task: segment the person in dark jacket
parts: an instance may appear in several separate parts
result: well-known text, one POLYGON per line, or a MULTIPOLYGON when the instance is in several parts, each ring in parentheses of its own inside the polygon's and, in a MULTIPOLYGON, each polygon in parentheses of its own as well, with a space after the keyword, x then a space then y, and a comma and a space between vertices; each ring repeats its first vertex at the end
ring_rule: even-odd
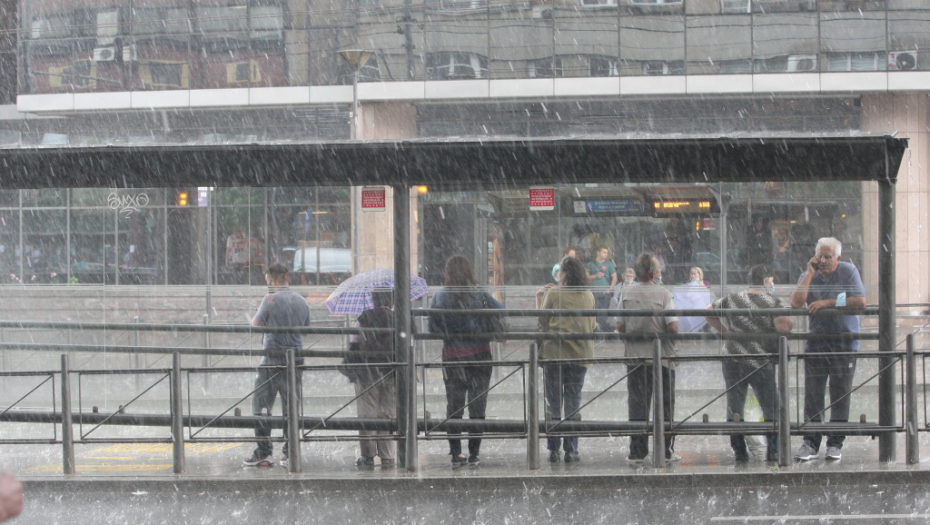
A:
MULTIPOLYGON (((364 364, 369 366, 350 368, 346 374, 354 385, 357 397, 357 417, 362 418, 396 418, 396 385, 395 374, 390 366, 376 366, 380 364, 394 362, 394 333, 378 333, 364 332, 350 337, 350 353, 344 361, 349 364, 364 364), (354 352, 365 352, 364 356, 354 352)), ((379 288, 372 291, 373 308, 365 311, 358 318, 356 326, 364 328, 393 328, 393 290, 389 288, 379 288)), ((396 467, 396 440, 360 439, 361 457, 355 462, 358 467, 375 467, 374 457, 379 456, 382 469, 396 467)), ((378 431, 360 430, 359 436, 390 435, 389 431, 378 431)))
MULTIPOLYGON (((468 337, 485 332, 480 316, 461 314, 430 314, 429 319, 429 332, 443 334, 442 360, 445 364, 443 374, 447 400, 446 417, 452 419, 461 419, 467 405, 470 419, 485 419, 488 391, 493 366, 480 364, 492 360, 490 342, 486 339, 468 337)), ((445 287, 434 296, 431 305, 431 309, 460 309, 503 308, 502 304, 492 297, 488 291, 479 287, 470 262, 464 255, 456 255, 447 260, 445 268, 445 287)), ((468 442, 469 458, 463 456, 460 439, 449 439, 453 467, 476 466, 479 462, 481 438, 470 438, 468 442)))

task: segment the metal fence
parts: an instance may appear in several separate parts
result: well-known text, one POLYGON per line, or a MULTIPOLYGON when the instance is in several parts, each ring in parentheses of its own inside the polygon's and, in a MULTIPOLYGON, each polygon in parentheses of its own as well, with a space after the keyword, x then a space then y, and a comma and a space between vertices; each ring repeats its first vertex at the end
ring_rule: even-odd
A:
MULTIPOLYGON (((345 336, 362 332, 393 332, 385 329, 337 328, 282 328, 235 326, 120 323, 42 323, 0 321, 0 330, 123 331, 115 340, 130 337, 138 344, 140 333, 148 331, 204 333, 203 348, 70 344, 71 336, 51 338, 64 342, 36 343, 0 343, 0 349, 40 352, 62 352, 60 370, 0 371, 0 377, 36 377, 37 384, 0 412, 0 422, 53 424, 50 438, 0 438, 0 444, 62 444, 63 471, 67 474, 75 473, 74 444, 156 442, 173 444, 174 472, 185 472, 184 442, 249 442, 256 438, 204 435, 206 429, 253 429, 258 423, 280 429, 287 422, 288 435, 273 441, 287 441, 290 452, 289 472, 300 472, 300 443, 307 441, 361 439, 397 439, 407 446, 399 447, 401 463, 408 469, 417 469, 417 440, 446 439, 467 431, 472 437, 527 440, 527 468, 539 469, 539 441, 542 437, 650 435, 655 443, 662 443, 665 435, 778 435, 779 466, 790 464, 789 436, 814 433, 879 436, 905 432, 907 463, 918 462, 918 433, 930 431, 930 426, 919 424, 918 390, 922 388, 924 420, 929 422, 925 364, 930 350, 917 350, 913 333, 907 336, 905 350, 851 353, 856 359, 878 359, 878 371, 851 390, 850 394, 888 370, 900 369, 903 386, 900 401, 902 424, 881 424, 867 421, 822 423, 802 420, 798 413, 792 422, 790 411, 789 364, 823 354, 788 352, 788 341, 827 338, 878 340, 881 334, 867 333, 823 336, 805 333, 763 336, 734 333, 665 334, 658 337, 619 333, 557 334, 512 331, 500 334, 468 334, 468 338, 530 342, 527 359, 508 359, 481 363, 504 369, 488 391, 514 376, 522 378, 523 418, 516 419, 471 420, 431 417, 426 408, 426 373, 422 385, 422 412, 418 414, 416 384, 398 381, 398 418, 336 417, 360 395, 354 397, 327 416, 301 415, 295 386, 300 374, 339 370, 365 365, 327 364, 295 365, 298 357, 329 359, 345 357, 346 351, 289 351, 287 367, 278 367, 286 376, 291 398, 287 415, 242 415, 236 407, 259 388, 246 393, 219 414, 193 414, 191 376, 254 373, 256 367, 181 366, 181 355, 222 356, 256 354, 240 348, 210 348, 208 336, 213 333, 292 333, 345 336), (694 420, 703 409, 727 394, 725 390, 681 420, 662 421, 662 373, 653 374, 652 421, 614 421, 582 420, 569 413, 558 421, 539 417, 539 366, 557 363, 651 365, 654 372, 671 362, 746 359, 735 355, 662 356, 661 339, 684 341, 757 339, 761 337, 779 338, 779 353, 764 356, 777 367, 778 417, 770 422, 694 420), (603 357, 585 360, 539 360, 537 344, 547 339, 638 340, 654 340, 654 355, 650 358, 603 357), (82 378, 97 375, 133 375, 138 378, 136 390, 116 411, 100 412, 96 406, 88 410, 83 401, 82 378), (132 355, 155 354, 172 355, 171 368, 103 368, 72 370, 70 359, 75 352, 103 352, 132 355), (98 438, 90 435, 104 425, 170 427, 170 434, 162 437, 131 436, 98 438), (169 393, 166 413, 132 413, 127 410, 146 393, 167 383, 169 393), (52 410, 20 410, 18 405, 50 382, 52 410), (390 434, 359 437, 345 431, 380 430, 390 434), (73 409, 72 384, 78 379, 78 409, 73 409), (923 379, 918 381, 918 357, 923 379), (184 384, 188 392, 185 412, 184 384)), ((519 317, 604 315, 604 311, 576 310, 505 310, 447 311, 420 309, 412 312, 415 317, 441 313, 519 317)), ((661 315, 698 316, 780 315, 808 316, 805 309, 776 309, 770 310, 685 310, 661 311, 661 315)), ((392 366, 396 375, 442 367, 442 363, 418 363, 411 344, 392 366)), ((416 333, 412 340, 427 341, 448 338, 449 334, 416 333)), ((896 384, 879 381, 879 392, 896 397, 896 384)), ((589 403, 626 379, 624 375, 593 396, 589 403)), ((655 316, 654 311, 622 311, 624 316, 655 316)), ((877 307, 843 314, 876 315, 877 307)), ((661 468, 665 462, 664 454, 654 454, 654 466, 661 468)), ((897 414, 885 414, 880 420, 898 421, 897 414)))

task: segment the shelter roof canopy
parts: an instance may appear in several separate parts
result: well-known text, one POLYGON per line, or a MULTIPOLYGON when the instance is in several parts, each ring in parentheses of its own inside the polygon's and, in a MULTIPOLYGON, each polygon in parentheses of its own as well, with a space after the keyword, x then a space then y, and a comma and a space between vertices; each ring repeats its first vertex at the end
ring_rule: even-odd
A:
POLYGON ((841 181, 894 180, 908 143, 907 139, 881 133, 801 135, 768 134, 584 137, 535 139, 520 138, 365 141, 310 143, 177 145, 0 149, 0 188, 155 187, 203 186, 428 185, 432 188, 508 189, 540 184, 577 183, 686 183, 772 181, 841 181))

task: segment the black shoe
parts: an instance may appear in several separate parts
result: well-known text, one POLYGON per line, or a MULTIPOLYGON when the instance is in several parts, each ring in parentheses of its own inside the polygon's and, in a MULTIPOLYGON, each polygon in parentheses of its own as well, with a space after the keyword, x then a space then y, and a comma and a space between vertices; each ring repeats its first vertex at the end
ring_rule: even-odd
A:
POLYGON ((467 464, 468 459, 462 454, 453 455, 451 461, 453 468, 458 468, 463 466, 467 464))
POLYGON ((383 459, 382 457, 380 464, 381 468, 384 469, 391 469, 396 468, 396 460, 394 459, 383 459))
POLYGON ((569 452, 565 452, 565 455, 564 459, 565 463, 578 462, 580 461, 580 457, 578 452, 576 451, 573 451, 569 452))
POLYGON ((750 462, 750 458, 748 452, 749 451, 735 451, 735 461, 738 463, 746 463, 750 462))
POLYGON ((357 467, 364 468, 374 468, 375 464, 373 457, 364 457, 364 456, 357 459, 355 463, 357 467))
POLYGON ((549 453, 549 462, 552 463, 559 463, 561 460, 561 455, 559 451, 557 450, 551 450, 549 453))
POLYGON ((468 457, 468 466, 476 466, 480 464, 480 460, 478 456, 473 454, 468 457))
POLYGON ((273 465, 273 461, 270 454, 266 455, 262 455, 256 452, 248 458, 243 461, 243 464, 248 466, 269 467, 273 465))

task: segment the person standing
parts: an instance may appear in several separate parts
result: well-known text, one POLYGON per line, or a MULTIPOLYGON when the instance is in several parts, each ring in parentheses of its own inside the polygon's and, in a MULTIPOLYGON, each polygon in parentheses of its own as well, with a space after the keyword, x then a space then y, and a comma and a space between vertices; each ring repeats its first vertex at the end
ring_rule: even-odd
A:
MULTIPOLYGON (((264 414, 270 416, 276 398, 280 393, 284 425, 283 436, 287 436, 288 387, 286 370, 281 367, 287 366, 287 351, 292 349, 298 351, 302 349, 302 336, 297 333, 264 333, 263 338, 264 356, 260 364, 252 398, 253 414, 258 416, 264 414)), ((304 327, 310 325, 309 305, 303 297, 288 288, 289 276, 287 268, 280 264, 271 264, 266 271, 265 278, 270 291, 263 299, 251 323, 254 326, 281 327, 304 327)), ((273 449, 270 426, 264 421, 255 424, 255 435, 258 439, 257 446, 252 455, 243 461, 246 466, 271 466, 273 449)), ((301 376, 298 370, 296 387, 298 403, 301 398, 301 376)), ((286 442, 282 451, 282 464, 288 461, 288 446, 286 442)), ((303 358, 296 358, 297 366, 304 364, 303 358)))
MULTIPOLYGON (((492 373, 492 366, 484 363, 492 360, 490 341, 473 336, 485 332, 479 316, 464 314, 442 314, 429 314, 429 331, 443 335, 442 359, 444 364, 443 375, 447 401, 446 417, 450 419, 461 419, 467 405, 470 419, 486 419, 487 395, 492 373)), ((455 255, 447 260, 445 267, 445 287, 434 295, 431 305, 431 309, 502 309, 503 305, 491 296, 487 290, 479 287, 470 262, 464 255, 455 255)), ((469 457, 462 455, 461 440, 453 437, 449 442, 452 467, 476 466, 480 463, 481 438, 469 438, 468 443, 469 457)))
MULTIPOLYGON (((567 419, 577 418, 585 375, 589 364, 563 363, 543 364, 544 374, 546 406, 549 421, 559 421, 563 416, 567 419)), ((565 256, 560 263, 559 286, 547 285, 536 293, 536 309, 590 310, 594 308, 594 296, 586 287, 586 272, 582 263, 572 256, 565 256)), ((543 359, 593 359, 593 340, 544 340, 538 356, 543 359)), ((564 316, 555 315, 538 318, 541 331, 549 333, 590 333, 594 331, 595 321, 594 317, 564 316)), ((562 444, 558 437, 550 437, 547 441, 550 462, 557 463, 561 460, 560 444, 564 449, 566 463, 579 461, 578 437, 565 437, 562 444)))
MULTIPOLYGON (((806 305, 809 313, 814 314, 825 308, 860 310, 866 306, 865 290, 859 272, 853 264, 841 261, 842 244, 836 238, 822 238, 817 241, 814 256, 808 262, 806 271, 801 275, 797 287, 790 296, 790 304, 794 309, 806 305)), ((831 422, 847 422, 850 408, 850 395, 856 367, 856 357, 842 355, 832 356, 810 357, 804 359, 805 379, 805 398, 804 407, 805 421, 823 422, 825 388, 829 382, 831 422)), ((859 317, 855 315, 832 314, 812 315, 809 320, 809 332, 813 334, 835 334, 858 333, 860 329, 859 317)), ((808 340, 804 352, 825 354, 857 352, 859 348, 859 340, 836 339, 808 340)), ((821 434, 814 433, 804 437, 804 442, 795 456, 796 460, 805 461, 817 458, 822 438, 821 434)), ((840 460, 845 435, 832 435, 827 438, 825 459, 840 460)))
POLYGON ((19 515, 23 509, 23 486, 19 480, 11 473, 6 471, 0 471, 0 522, 10 519, 19 515))
MULTIPOLYGON (((609 260, 610 250, 604 246, 600 246, 597 251, 595 259, 587 264, 587 280, 591 285, 595 300, 595 309, 604 310, 609 308, 612 295, 618 281, 616 267, 613 261, 609 260)), ((608 315, 597 316, 597 326, 601 332, 613 332, 608 315)))
MULTIPOLYGON (((393 333, 379 333, 363 332, 350 336, 350 352, 345 360, 346 363, 370 365, 350 369, 348 374, 354 386, 357 397, 357 417, 362 418, 387 418, 392 419, 396 417, 396 385, 395 374, 392 368, 382 364, 395 362, 393 333), (358 351, 365 352, 366 356, 358 356, 358 351)), ((377 328, 394 329, 393 290, 389 288, 379 288, 372 291, 371 295, 373 307, 359 315, 356 326, 364 328, 377 328)), ((361 457, 356 461, 356 465, 363 468, 374 467, 374 458, 378 455, 382 469, 396 467, 396 440, 375 440, 360 439, 361 457)), ((361 430, 358 435, 363 436, 391 435, 390 431, 375 431, 361 430)))
MULTIPOLYGON (((722 361, 722 370, 727 392, 727 421, 733 421, 735 415, 745 422, 744 409, 749 386, 751 386, 763 413, 763 417, 766 422, 776 421, 778 403, 774 362, 767 358, 722 361)), ((748 272, 750 286, 748 290, 732 293, 713 302, 708 308, 714 310, 739 309, 760 309, 782 308, 780 300, 771 294, 774 284, 774 272, 769 265, 755 265, 748 272)), ((704 319, 720 333, 730 332, 760 334, 788 333, 793 325, 788 316, 751 315, 725 318, 709 316, 704 319)), ((778 343, 776 339, 742 340, 727 340, 724 347, 729 354, 740 355, 778 354, 778 343)), ((744 434, 732 434, 730 440, 737 462, 749 462, 749 455, 744 434)), ((766 435, 767 444, 766 461, 777 461, 777 435, 766 435)))
MULTIPOLYGON (((650 310, 655 311, 676 309, 672 293, 655 282, 657 277, 661 275, 661 266, 657 258, 651 253, 643 253, 638 257, 634 267, 638 283, 625 287, 620 300, 620 310, 650 310)), ((653 393, 653 366, 652 361, 654 344, 652 340, 627 340, 625 344, 625 356, 651 359, 645 363, 628 365, 628 413, 630 421, 648 421, 653 393)), ((621 333, 637 334, 646 336, 678 333, 678 317, 659 314, 647 317, 641 316, 618 317, 617 330, 621 333)), ((665 421, 671 422, 674 410, 675 380, 675 364, 673 360, 662 365, 663 397, 663 412, 665 421)), ((648 453, 648 435, 631 435, 628 461, 635 465, 642 464, 648 453)), ((667 462, 681 459, 674 451, 674 436, 666 435, 664 447, 667 462)), ((662 339, 662 358, 673 358, 677 356, 675 340, 662 339)))

